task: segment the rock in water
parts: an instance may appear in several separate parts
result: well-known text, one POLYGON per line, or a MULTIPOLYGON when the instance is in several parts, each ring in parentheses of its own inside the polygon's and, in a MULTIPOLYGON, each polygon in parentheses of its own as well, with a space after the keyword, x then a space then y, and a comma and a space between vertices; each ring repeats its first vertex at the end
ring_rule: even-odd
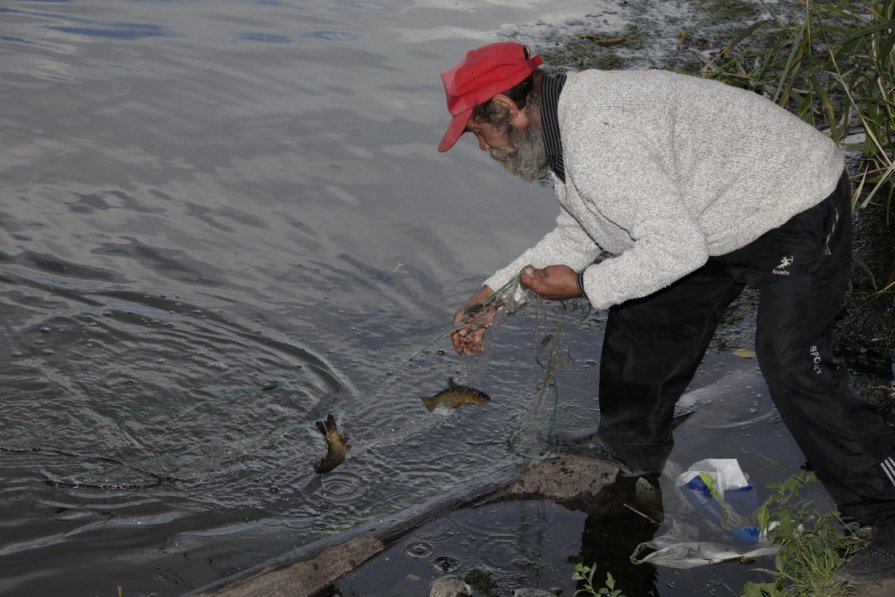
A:
POLYGON ((429 597, 469 597, 472 593, 472 588, 460 578, 454 575, 446 575, 434 580, 430 587, 429 597))

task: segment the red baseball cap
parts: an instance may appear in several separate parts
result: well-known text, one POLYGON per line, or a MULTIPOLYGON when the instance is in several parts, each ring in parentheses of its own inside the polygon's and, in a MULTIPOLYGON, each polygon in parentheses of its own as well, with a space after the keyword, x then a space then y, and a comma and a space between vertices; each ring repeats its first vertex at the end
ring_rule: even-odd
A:
POLYGON ((441 74, 447 100, 447 106, 452 118, 438 147, 438 152, 445 152, 455 144, 464 131, 474 108, 478 105, 485 103, 498 94, 506 91, 527 78, 542 62, 542 58, 538 55, 531 57, 527 46, 514 42, 497 42, 469 51, 459 64, 441 74))

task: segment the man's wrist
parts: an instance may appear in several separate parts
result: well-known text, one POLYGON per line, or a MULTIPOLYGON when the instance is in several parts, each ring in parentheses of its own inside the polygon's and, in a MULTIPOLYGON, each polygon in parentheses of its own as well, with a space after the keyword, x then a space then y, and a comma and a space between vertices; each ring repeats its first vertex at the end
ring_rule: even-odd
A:
POLYGON ((584 269, 576 274, 576 281, 577 287, 582 297, 587 297, 584 287, 584 269))

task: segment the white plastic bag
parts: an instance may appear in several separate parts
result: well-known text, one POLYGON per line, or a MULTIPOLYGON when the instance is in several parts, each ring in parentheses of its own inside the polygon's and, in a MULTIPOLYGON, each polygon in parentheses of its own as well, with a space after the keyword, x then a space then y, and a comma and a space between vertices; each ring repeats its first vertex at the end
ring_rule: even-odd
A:
POLYGON ((689 510, 676 519, 672 515, 670 530, 663 535, 638 546, 630 558, 635 564, 648 563, 675 568, 689 568, 743 558, 754 558, 776 553, 780 547, 772 546, 755 522, 754 513, 759 504, 757 494, 736 459, 707 459, 695 463, 676 478, 675 484, 689 510), (640 553, 655 550, 641 558, 640 553))

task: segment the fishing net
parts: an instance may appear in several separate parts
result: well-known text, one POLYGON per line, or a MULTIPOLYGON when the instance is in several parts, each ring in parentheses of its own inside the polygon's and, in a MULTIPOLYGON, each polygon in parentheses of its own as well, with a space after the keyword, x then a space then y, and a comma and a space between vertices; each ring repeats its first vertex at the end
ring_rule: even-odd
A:
MULTIPOLYGON (((532 292, 520 286, 517 276, 480 304, 469 307, 466 325, 488 327, 489 331, 500 329, 512 317, 518 318, 524 312, 527 317, 518 327, 529 336, 524 343, 532 349, 526 352, 536 368, 526 367, 536 378, 522 383, 523 391, 519 401, 521 406, 512 416, 505 443, 513 456, 524 459, 538 459, 548 456, 557 417, 561 391, 556 381, 556 374, 574 362, 565 342, 567 332, 581 330, 591 312, 589 304, 581 299, 559 303, 546 302, 532 292), (489 317, 488 308, 496 308, 496 312, 489 317)), ((412 379, 416 381, 430 364, 433 349, 459 327, 451 325, 436 335, 350 405, 338 410, 339 417, 350 421, 352 406, 367 402, 403 381, 404 374, 409 372, 412 379)), ((398 430, 392 430, 353 445, 352 457, 385 446, 403 443, 440 425, 443 421, 438 417, 420 417, 398 430)), ((484 382, 495 355, 496 345, 500 342, 494 333, 487 333, 484 340, 482 353, 476 357, 464 359, 462 375, 465 384, 478 387, 484 382)))
MULTIPOLYGON (((323 362, 307 362, 300 376, 316 375, 316 385, 326 398, 313 400, 305 384, 289 378, 261 379, 253 386, 226 389, 226 367, 219 366, 219 379, 209 378, 208 386, 149 410, 144 407, 99 412, 89 417, 60 415, 59 420, 8 428, 0 432, 0 451, 27 461, 48 484, 85 488, 120 489, 174 485, 182 487, 228 483, 250 484, 261 479, 268 488, 287 483, 283 469, 303 471, 302 483, 312 482, 311 464, 325 447, 321 437, 314 429, 315 422, 333 413, 342 428, 351 432, 351 458, 414 446, 440 428, 459 424, 448 415, 433 416, 420 407, 403 409, 388 420, 380 419, 378 404, 397 395, 422 396, 421 387, 436 388, 444 383, 446 363, 456 368, 452 373, 472 387, 484 384, 495 357, 495 343, 522 343, 528 347, 521 358, 530 362, 515 366, 503 385, 512 387, 513 404, 505 404, 507 419, 494 426, 512 457, 521 459, 542 458, 549 454, 550 440, 557 424, 562 393, 587 391, 575 383, 563 389, 556 377, 575 362, 569 349, 569 335, 588 329, 590 310, 586 301, 546 302, 520 286, 517 277, 483 302, 470 308, 470 319, 489 326, 483 353, 457 366, 445 339, 458 327, 447 325, 361 392, 344 380, 333 380, 319 372, 327 368, 323 362), (144 423, 157 422, 154 427, 166 430, 153 436, 149 445, 140 439, 144 423), (252 404, 256 414, 250 418, 234 418, 244 404, 252 404), (516 325, 505 333, 511 337, 495 338, 512 315, 516 325), (494 319, 486 321, 487 310, 499 306, 494 319), (106 440, 98 445, 93 439, 99 436, 106 440)), ((66 386, 64 401, 86 398, 90 388, 76 389, 60 378, 51 392, 66 386)), ((595 391, 585 398, 595 406, 595 391)), ((457 441, 455 430, 445 441, 457 441)))

